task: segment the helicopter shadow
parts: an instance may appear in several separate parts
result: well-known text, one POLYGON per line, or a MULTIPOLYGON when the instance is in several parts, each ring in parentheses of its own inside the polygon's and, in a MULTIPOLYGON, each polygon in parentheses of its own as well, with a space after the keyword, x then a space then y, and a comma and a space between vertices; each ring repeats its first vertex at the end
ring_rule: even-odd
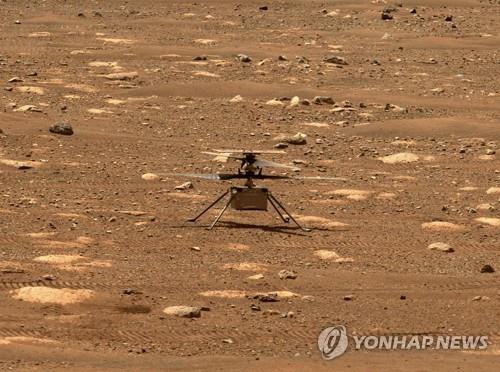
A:
MULTIPOLYGON (((241 229, 259 229, 263 231, 290 235, 301 236, 308 236, 309 232, 303 232, 300 228, 293 226, 274 226, 254 224, 226 221, 221 221, 214 228, 215 231, 218 228, 241 229)), ((206 229, 211 225, 192 225, 184 224, 182 225, 171 226, 174 228, 191 228, 206 229)))

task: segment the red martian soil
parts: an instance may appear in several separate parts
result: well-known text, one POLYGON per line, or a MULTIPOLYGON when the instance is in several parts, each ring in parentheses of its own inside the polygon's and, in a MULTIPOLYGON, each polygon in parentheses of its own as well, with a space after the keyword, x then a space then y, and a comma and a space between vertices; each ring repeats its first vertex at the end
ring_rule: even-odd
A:
POLYGON ((479 0, 199 1, 55 1, 0 0, 0 369, 95 371, 113 370, 428 371, 495 371, 500 361, 500 1, 479 0), (235 182, 218 182, 167 175, 171 173, 232 172, 239 166, 235 161, 220 162, 201 152, 217 148, 274 150, 282 146, 285 153, 264 156, 270 160, 296 166, 301 170, 266 168, 264 173, 296 177, 286 181, 263 181, 303 225, 314 229, 308 233, 283 223, 275 213, 228 211, 214 230, 206 231, 222 204, 194 223, 185 222, 235 182), (349 335, 486 335, 490 345, 483 351, 449 350, 371 351, 350 349, 338 359, 324 361, 316 343, 322 328, 344 324, 349 335), (58 123, 71 124, 73 135, 50 132, 48 128, 58 123), (192 188, 175 189, 190 180, 192 188), (319 176, 332 179, 299 179, 319 176))

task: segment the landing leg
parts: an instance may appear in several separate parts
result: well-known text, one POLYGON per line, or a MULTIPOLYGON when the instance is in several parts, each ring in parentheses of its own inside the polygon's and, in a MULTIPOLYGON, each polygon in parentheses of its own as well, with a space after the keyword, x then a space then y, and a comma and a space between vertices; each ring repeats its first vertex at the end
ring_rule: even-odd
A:
MULTIPOLYGON (((311 230, 312 229, 302 227, 294 218, 285 208, 279 201, 276 197, 274 197, 269 191, 268 196, 271 201, 272 201, 271 204, 277 209, 273 202, 276 203, 286 214, 300 229, 306 232, 310 232, 311 230)), ((283 218, 283 217, 279 211, 278 212, 283 218)))
POLYGON ((224 207, 214 221, 207 229, 209 230, 213 229, 213 228, 217 223, 220 219, 229 206, 233 198, 233 193, 230 198, 224 207))
POLYGON ((227 191, 219 197, 213 202, 205 209, 198 215, 195 217, 187 220, 190 222, 194 222, 209 210, 222 199, 229 193, 229 190, 227 191))
POLYGON ((268 199, 270 203, 275 210, 279 215, 283 221, 285 223, 289 223, 289 217, 285 217, 278 208, 274 201, 268 195, 268 199))

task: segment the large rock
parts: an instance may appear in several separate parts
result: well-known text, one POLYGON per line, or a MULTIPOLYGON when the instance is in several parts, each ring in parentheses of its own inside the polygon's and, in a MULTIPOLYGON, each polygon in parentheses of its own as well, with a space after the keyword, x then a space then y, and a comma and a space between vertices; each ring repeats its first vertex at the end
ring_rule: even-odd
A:
POLYGON ((71 125, 67 123, 61 122, 62 123, 57 123, 53 125, 48 130, 52 133, 63 135, 71 135, 74 133, 71 125))
POLYGON ((177 317, 193 318, 197 318, 201 317, 201 308, 199 307, 185 306, 172 306, 164 309, 163 312, 168 315, 179 316, 177 317))

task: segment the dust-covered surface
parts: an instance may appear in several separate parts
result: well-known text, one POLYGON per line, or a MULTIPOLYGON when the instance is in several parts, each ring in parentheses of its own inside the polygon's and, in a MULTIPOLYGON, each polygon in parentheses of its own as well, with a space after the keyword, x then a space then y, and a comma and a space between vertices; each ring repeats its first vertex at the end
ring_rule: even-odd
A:
MULTIPOLYGON (((166 369, 308 370, 335 367, 356 370, 456 370, 494 370, 498 363, 500 304, 500 84, 500 2, 491 0, 339 1, 102 1, 98 2, 1 0, 0 13, 0 369, 166 369), (185 222, 232 184, 161 175, 172 172, 233 172, 239 163, 214 161, 200 152, 216 148, 249 148, 270 150, 285 141, 303 144, 282 144, 287 154, 265 156, 302 170, 285 169, 291 176, 336 177, 330 180, 293 180, 264 182, 301 223, 315 229, 308 234, 283 223, 275 213, 228 211, 213 231, 204 230, 220 209, 214 209, 195 224, 185 222), (492 343, 486 352, 353 352, 333 362, 321 362, 316 339, 323 327, 345 324, 350 334, 488 335, 492 343), (162 311, 175 305, 197 308, 195 316, 169 316, 162 311), (392 19, 382 20, 382 11, 389 6, 392 19)), ((278 175, 282 169, 264 169, 278 175)))

